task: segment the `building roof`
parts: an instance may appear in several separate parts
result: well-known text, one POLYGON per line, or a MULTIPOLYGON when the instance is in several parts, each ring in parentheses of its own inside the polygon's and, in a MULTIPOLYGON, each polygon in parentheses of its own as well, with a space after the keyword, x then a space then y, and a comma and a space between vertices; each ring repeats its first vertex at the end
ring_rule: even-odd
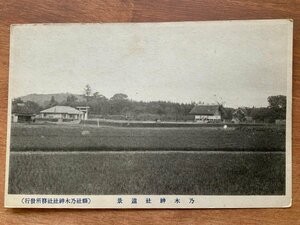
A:
POLYGON ((58 114, 62 113, 71 114, 82 114, 84 113, 74 108, 67 106, 55 106, 53 107, 52 107, 48 109, 43 110, 39 113, 47 113, 58 114))
POLYGON ((12 107, 12 112, 13 114, 24 115, 33 115, 37 113, 34 109, 23 103, 18 103, 20 104, 13 104, 12 107))
POLYGON ((246 115, 247 115, 247 110, 244 108, 238 108, 234 110, 232 114, 234 115, 240 113, 246 115))
POLYGON ((215 113, 215 112, 219 110, 219 105, 196 105, 190 112, 190 114, 197 115, 214 115, 215 113))

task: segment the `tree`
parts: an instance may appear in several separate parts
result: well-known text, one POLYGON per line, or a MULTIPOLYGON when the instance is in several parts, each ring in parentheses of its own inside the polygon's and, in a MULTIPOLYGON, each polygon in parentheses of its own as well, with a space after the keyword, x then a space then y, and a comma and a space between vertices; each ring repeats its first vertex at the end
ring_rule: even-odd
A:
POLYGON ((253 120, 261 122, 275 122, 273 121, 272 120, 272 113, 270 108, 265 107, 257 108, 253 107, 251 110, 250 116, 254 119, 253 120))
POLYGON ((93 96, 93 99, 104 101, 105 100, 106 102, 107 98, 106 97, 98 92, 94 92, 92 98, 93 96))
POLYGON ((222 117, 224 120, 228 120, 231 121, 233 117, 233 114, 235 110, 232 108, 226 108, 222 106, 220 106, 220 109, 222 117))
POLYGON ((31 114, 38 114, 40 112, 41 108, 36 102, 30 101, 23 102, 21 99, 14 99, 12 103, 12 112, 26 113, 31 114))
POLYGON ((21 98, 16 98, 12 100, 12 112, 14 112, 19 111, 19 107, 21 106, 24 107, 25 105, 25 104, 22 100, 21 98))
POLYGON ((73 95, 69 95, 71 96, 67 96, 66 105, 72 106, 77 100, 77 98, 73 95))
POLYGON ((89 84, 87 84, 84 89, 84 95, 87 101, 89 101, 90 98, 92 94, 92 90, 89 84))
POLYGON ((286 96, 280 95, 276 95, 278 96, 272 96, 268 97, 269 107, 272 113, 272 119, 273 121, 277 119, 285 119, 286 115, 286 96))
POLYGON ((94 98, 98 98, 100 96, 99 93, 100 92, 94 92, 93 95, 94 98))
POLYGON ((276 95, 278 96, 272 96, 268 97, 269 107, 272 109, 285 109, 286 107, 286 96, 280 95, 276 95))
POLYGON ((126 94, 120 93, 115 94, 113 97, 110 98, 111 101, 124 101, 128 100, 128 96, 126 94))
POLYGON ((24 103, 22 99, 20 98, 17 98, 13 99, 12 103, 14 104, 23 103, 24 103))
POLYGON ((121 115, 123 111, 123 107, 124 108, 126 107, 131 108, 131 104, 129 100, 127 95, 122 93, 118 93, 111 97, 109 101, 110 107, 110 113, 114 115, 121 115))
POLYGON ((49 104, 48 103, 48 108, 58 105, 58 102, 55 100, 54 96, 52 96, 49 104))
POLYGON ((40 112, 41 108, 36 102, 31 101, 27 101, 26 103, 25 101, 25 108, 26 106, 29 110, 30 109, 31 112, 37 114, 40 112))

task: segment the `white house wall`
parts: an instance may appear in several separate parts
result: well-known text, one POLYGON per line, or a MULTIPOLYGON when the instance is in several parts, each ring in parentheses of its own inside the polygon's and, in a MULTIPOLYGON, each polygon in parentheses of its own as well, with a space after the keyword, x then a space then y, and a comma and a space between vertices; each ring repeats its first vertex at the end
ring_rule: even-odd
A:
POLYGON ((56 113, 58 114, 50 113, 52 114, 43 113, 42 115, 41 113, 41 118, 46 118, 61 119, 73 119, 78 120, 76 119, 81 119, 81 116, 78 114, 79 115, 75 114, 64 114, 56 113))
POLYGON ((207 115, 195 115, 195 120, 221 120, 221 116, 219 115, 211 115, 213 116, 207 115))

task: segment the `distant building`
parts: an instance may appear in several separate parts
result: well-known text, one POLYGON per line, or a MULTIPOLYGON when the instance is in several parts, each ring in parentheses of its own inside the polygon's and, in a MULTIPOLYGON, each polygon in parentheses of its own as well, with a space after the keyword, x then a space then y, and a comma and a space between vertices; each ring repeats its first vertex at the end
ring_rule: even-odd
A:
POLYGON ((232 122, 235 123, 241 123, 245 122, 250 123, 254 122, 252 117, 249 114, 248 110, 245 108, 241 108, 241 107, 237 109, 232 113, 232 122))
POLYGON ((48 109, 46 109, 40 112, 40 118, 57 119, 67 119, 80 120, 85 118, 84 112, 83 112, 74 108, 67 106, 55 106, 48 109))
POLYGON ((17 104, 12 106, 12 122, 33 122, 35 118, 35 112, 29 107, 23 103, 17 103, 17 104))
POLYGON ((221 106, 219 105, 196 105, 189 113, 195 116, 195 121, 198 122, 204 122, 202 123, 209 122, 216 122, 221 121, 222 117, 221 116, 221 106))

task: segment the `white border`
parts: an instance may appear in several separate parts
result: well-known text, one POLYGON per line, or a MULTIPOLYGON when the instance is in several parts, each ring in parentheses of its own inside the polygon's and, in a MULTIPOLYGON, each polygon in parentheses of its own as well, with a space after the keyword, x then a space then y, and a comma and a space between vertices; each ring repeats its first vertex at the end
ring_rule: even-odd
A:
MULTIPOLYGON (((119 209, 124 208, 263 208, 286 207, 290 207, 292 202, 292 180, 291 176, 292 168, 292 87, 292 66, 293 44, 293 21, 288 19, 278 19, 274 20, 249 20, 253 23, 263 23, 286 24, 288 29, 287 52, 287 103, 286 126, 286 194, 281 196, 267 195, 256 196, 242 195, 237 196, 233 195, 182 195, 22 195, 8 194, 8 185, 10 149, 10 135, 11 113, 11 96, 10 92, 11 88, 10 75, 9 79, 8 108, 7 123, 7 136, 6 163, 5 196, 4 206, 8 208, 115 208, 119 209), (22 204, 23 198, 90 198, 89 204, 22 204), (131 198, 137 198, 138 205, 131 204, 131 198), (116 198, 123 198, 124 204, 118 204, 116 198), (160 204, 160 198, 167 198, 166 203, 160 204), (195 200, 194 205, 188 202, 189 197, 195 200), (146 198, 151 198, 151 204, 147 204, 145 201, 146 198), (180 204, 177 204, 173 201, 177 198, 181 200, 180 204)), ((13 74, 13 68, 11 63, 14 44, 12 40, 14 26, 20 25, 12 25, 10 36, 10 58, 9 75, 13 74)), ((204 21, 204 23, 226 23, 230 22, 237 23, 250 23, 246 20, 235 20, 231 21, 204 21)), ((186 23, 188 22, 164 22, 164 24, 186 23)), ((24 24, 20 26, 29 26, 33 24, 24 24)), ((195 21, 187 23, 200 23, 195 21)), ((67 25, 65 24, 54 24, 57 25, 67 25)), ((112 23, 116 25, 121 23, 112 23)))
POLYGON ((176 209, 183 208, 283 208, 290 207, 290 199, 285 196, 247 196, 203 195, 15 195, 11 194, 7 196, 5 203, 6 203, 5 207, 10 208, 114 208, 118 209, 131 208, 178 208, 176 209), (25 198, 52 198, 50 199, 59 198, 70 198, 68 199, 77 198, 89 198, 90 202, 87 204, 44 204, 23 204, 25 198), (131 199, 136 197, 138 204, 131 204, 131 199), (118 205, 117 199, 122 197, 123 203, 118 205), (166 203, 160 203, 160 198, 166 198, 166 203), (189 201, 190 197, 194 199, 194 203, 190 205, 189 201), (151 204, 146 203, 146 198, 151 198, 151 204), (178 205, 175 201, 176 197, 181 201, 178 205))

